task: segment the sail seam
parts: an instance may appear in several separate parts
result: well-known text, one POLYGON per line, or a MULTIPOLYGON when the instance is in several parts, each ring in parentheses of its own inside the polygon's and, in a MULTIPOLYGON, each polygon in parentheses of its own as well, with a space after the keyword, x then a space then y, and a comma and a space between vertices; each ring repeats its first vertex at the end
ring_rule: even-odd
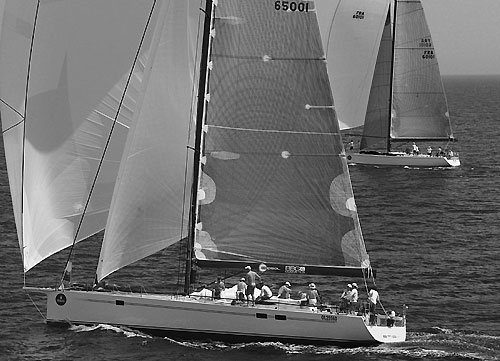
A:
MULTIPOLYGON (((113 117, 109 116, 106 114, 100 111, 96 110, 93 111, 100 116, 101 116, 109 120, 115 121, 118 124, 128 129, 131 127, 113 117)), ((92 121, 95 124, 99 124, 98 122, 92 121)))

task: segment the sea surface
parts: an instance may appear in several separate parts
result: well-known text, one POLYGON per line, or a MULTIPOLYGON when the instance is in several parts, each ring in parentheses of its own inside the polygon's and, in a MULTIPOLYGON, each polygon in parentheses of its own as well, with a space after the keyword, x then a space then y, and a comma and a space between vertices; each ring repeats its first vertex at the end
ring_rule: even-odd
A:
MULTIPOLYGON (((44 307, 38 295, 24 293, 22 288, 24 280, 10 197, 3 148, 0 157, 0 360, 201 360, 240 361, 262 359, 267 361, 382 360, 500 360, 500 77, 455 77, 444 78, 455 136, 459 140, 452 148, 458 151, 463 165, 457 169, 380 168, 361 166, 349 166, 363 233, 372 263, 377 270, 377 282, 384 307, 398 310, 403 304, 407 305, 408 336, 405 343, 357 348, 318 347, 275 343, 252 343, 230 344, 210 342, 184 342, 163 338, 154 338, 129 330, 103 325, 93 327, 71 326, 59 328, 47 326, 43 318, 44 307)), ((144 278, 148 288, 174 287, 178 280, 168 276, 168 269, 179 265, 168 265, 160 255, 117 274, 113 282, 121 282, 137 272, 144 278), (158 271, 152 271, 151 263, 160 266, 158 271)), ((44 262, 26 275, 26 285, 54 285, 60 277, 67 253, 62 252, 54 261, 44 262)), ((99 247, 99 235, 78 246, 74 255, 82 261, 75 264, 73 273, 88 274, 84 282, 91 282, 99 247)), ((325 297, 335 302, 347 280, 316 278, 316 282, 325 297)), ((428 144, 420 143, 420 148, 425 149, 428 144)))

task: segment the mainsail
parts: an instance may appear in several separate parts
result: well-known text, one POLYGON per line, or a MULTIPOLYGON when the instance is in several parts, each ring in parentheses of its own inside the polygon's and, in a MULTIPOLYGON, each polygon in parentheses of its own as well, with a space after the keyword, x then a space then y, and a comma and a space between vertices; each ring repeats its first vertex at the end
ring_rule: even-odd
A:
POLYGON ((206 162, 203 166, 201 184, 203 196, 200 200, 199 221, 195 245, 196 257, 200 260, 216 263, 221 261, 274 263, 292 265, 368 267, 369 263, 360 228, 328 78, 324 51, 312 2, 298 2, 293 12, 280 2, 256 0, 225 0, 217 6, 212 53, 213 69, 210 73, 209 98, 206 113, 204 138, 206 162), (291 34, 290 41, 283 41, 283 32, 291 34))
POLYGON ((390 0, 339 0, 335 7, 335 1, 329 0, 315 0, 323 45, 327 59, 327 67, 335 101, 335 105, 340 129, 347 129, 363 126, 369 93, 381 36, 390 0))
POLYGON ((0 43, 0 108, 6 157, 15 218, 25 272, 52 254, 104 228, 127 133, 136 109, 136 103, 151 37, 148 31, 148 21, 154 0, 21 1, 15 0, 5 2, 0 43))

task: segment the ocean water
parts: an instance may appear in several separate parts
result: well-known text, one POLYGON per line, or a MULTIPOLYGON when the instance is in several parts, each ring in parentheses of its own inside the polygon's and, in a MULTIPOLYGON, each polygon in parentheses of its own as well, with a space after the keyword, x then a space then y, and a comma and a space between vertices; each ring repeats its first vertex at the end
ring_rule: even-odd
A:
MULTIPOLYGON (((171 339, 154 338, 129 330, 103 325, 93 327, 71 326, 59 328, 47 326, 43 319, 43 302, 35 295, 28 295, 22 290, 23 275, 10 199, 3 148, 0 152, 0 320, 0 360, 252 360, 265 357, 267 361, 340 360, 500 360, 500 192, 500 154, 497 145, 500 139, 500 77, 444 77, 455 136, 460 140, 453 148, 460 152, 462 166, 457 169, 423 169, 352 166, 350 171, 363 233, 372 263, 377 270, 377 279, 382 301, 388 309, 407 304, 408 336, 405 343, 350 349, 270 343, 227 344, 218 342, 179 342, 171 339)), ((139 264, 116 275, 117 282, 127 279, 135 272, 144 275, 146 284, 158 288, 175 287, 176 279, 167 278, 168 265, 160 257, 153 262, 165 270, 153 274, 148 263, 139 264)), ((46 285, 59 280, 66 254, 62 252, 52 261, 42 263, 26 276, 27 285, 46 285)), ((82 261, 74 265, 74 273, 88 271, 91 283, 100 241, 98 235, 75 250, 82 261)), ((326 297, 335 300, 346 280, 314 279, 326 297)))

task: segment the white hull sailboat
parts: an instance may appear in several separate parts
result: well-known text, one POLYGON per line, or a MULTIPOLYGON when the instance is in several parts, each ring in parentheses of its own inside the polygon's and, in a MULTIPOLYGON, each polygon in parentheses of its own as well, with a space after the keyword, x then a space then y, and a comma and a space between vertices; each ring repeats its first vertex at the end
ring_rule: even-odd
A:
MULTIPOLYGON (((51 288, 25 286, 26 291, 46 293, 48 324, 110 324, 183 338, 250 341, 255 340, 336 344, 351 346, 405 341, 406 315, 377 314, 360 307, 349 313, 327 303, 306 305, 302 297, 286 300, 271 299, 267 304, 236 303, 234 294, 224 292, 220 300, 193 290, 208 282, 200 279, 204 269, 242 269, 248 264, 272 277, 327 275, 362 279, 365 284, 373 281, 374 272, 364 245, 329 82, 314 2, 279 2, 267 0, 207 0, 201 11, 199 1, 171 0, 100 0, 45 2, 10 0, 5 1, 0 43, 0 111, 13 207, 26 277, 37 264, 65 249, 69 253, 58 286, 51 288), (113 273, 177 244, 185 263, 183 290, 168 294, 135 292, 103 287, 113 273), (78 272, 78 243, 105 229, 95 274, 90 275, 94 286, 86 287, 70 280, 78 272)), ((178 258, 167 261, 178 264, 178 258)))
POLYGON ((379 166, 395 166, 420 167, 456 167, 460 166, 460 162, 459 158, 455 156, 451 157, 408 154, 404 152, 392 152, 388 154, 353 153, 347 154, 347 159, 349 164, 359 164, 379 166))
MULTIPOLYGON (((346 125, 344 129, 364 126, 358 152, 348 151, 349 163, 388 166, 433 167, 460 167, 458 153, 451 151, 450 145, 454 140, 446 99, 433 43, 420 0, 404 1, 393 0, 387 12, 374 69, 364 123, 360 122, 359 112, 349 111, 348 106, 339 109, 346 125), (413 153, 412 142, 416 143, 421 150, 413 153), (438 146, 445 148, 438 151, 438 146), (444 147, 440 142, 446 142, 444 147)), ((337 65, 333 70, 341 73, 353 66, 345 62, 337 65)), ((334 87, 334 94, 341 94, 346 90, 334 87)), ((371 68, 365 65, 363 74, 368 74, 371 68)), ((351 24, 359 27, 359 21, 351 24)), ((338 97, 340 102, 345 102, 342 97, 338 97)), ((370 52, 369 44, 364 46, 370 52)), ((347 138, 352 138, 353 134, 348 134, 347 138)))
POLYGON ((65 324, 71 323, 92 325, 101 323, 129 327, 151 334, 186 339, 218 340, 240 342, 267 341, 277 341, 300 344, 331 344, 347 346, 374 345, 381 343, 405 341, 405 330, 403 317, 397 318, 394 326, 387 326, 387 317, 379 314, 376 325, 368 325, 367 315, 341 314, 329 309, 318 310, 287 302, 250 306, 245 304, 232 305, 230 299, 214 300, 210 298, 113 292, 80 291, 70 290, 60 291, 47 289, 47 322, 65 324))

